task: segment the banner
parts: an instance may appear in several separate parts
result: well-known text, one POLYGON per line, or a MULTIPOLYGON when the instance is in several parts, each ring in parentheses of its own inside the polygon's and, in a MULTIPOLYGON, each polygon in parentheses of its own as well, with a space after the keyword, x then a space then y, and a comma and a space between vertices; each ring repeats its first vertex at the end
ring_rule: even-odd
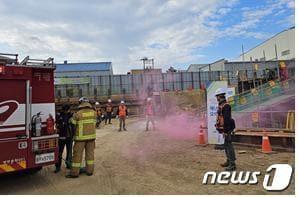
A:
POLYGON ((89 84, 90 82, 90 78, 82 78, 76 77, 78 78, 54 78, 54 84, 57 85, 75 84, 89 84))
POLYGON ((235 88, 228 88, 228 84, 227 81, 214 81, 208 86, 207 91, 207 111, 208 131, 208 143, 211 144, 223 144, 224 140, 223 135, 218 132, 215 127, 217 114, 218 107, 218 103, 216 97, 215 98, 215 93, 218 88, 224 88, 226 91, 226 96, 227 100, 230 97, 235 95, 235 88))

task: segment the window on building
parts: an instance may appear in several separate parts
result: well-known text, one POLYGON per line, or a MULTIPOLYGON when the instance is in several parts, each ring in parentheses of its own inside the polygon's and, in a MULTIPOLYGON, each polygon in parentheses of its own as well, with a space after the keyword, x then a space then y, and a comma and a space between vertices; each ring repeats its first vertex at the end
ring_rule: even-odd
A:
POLYGON ((282 51, 281 54, 282 56, 289 55, 290 54, 290 50, 284 50, 286 51, 282 51))

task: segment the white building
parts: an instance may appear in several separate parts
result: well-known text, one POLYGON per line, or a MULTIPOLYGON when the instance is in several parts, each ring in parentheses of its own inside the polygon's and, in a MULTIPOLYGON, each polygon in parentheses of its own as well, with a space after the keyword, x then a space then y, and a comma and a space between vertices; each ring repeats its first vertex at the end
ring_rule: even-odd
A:
POLYGON ((292 27, 279 33, 260 44, 253 48, 247 51, 240 55, 237 59, 237 61, 258 61, 283 60, 287 60, 294 59, 295 57, 295 27, 292 27))

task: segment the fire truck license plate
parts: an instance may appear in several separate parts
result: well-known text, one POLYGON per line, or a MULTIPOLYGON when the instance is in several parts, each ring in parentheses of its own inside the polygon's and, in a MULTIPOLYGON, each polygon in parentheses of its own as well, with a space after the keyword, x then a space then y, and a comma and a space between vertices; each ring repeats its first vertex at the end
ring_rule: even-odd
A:
POLYGON ((44 154, 36 155, 35 159, 35 163, 38 164, 43 163, 50 162, 55 160, 55 154, 53 153, 48 153, 44 154))

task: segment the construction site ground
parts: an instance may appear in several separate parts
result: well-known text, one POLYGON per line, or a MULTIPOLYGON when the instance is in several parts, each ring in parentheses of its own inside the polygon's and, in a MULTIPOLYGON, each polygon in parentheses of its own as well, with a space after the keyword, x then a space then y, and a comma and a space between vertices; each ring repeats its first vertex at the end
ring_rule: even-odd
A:
POLYGON ((139 120, 135 118, 131 118, 127 120, 127 127, 128 131, 118 132, 118 122, 114 118, 112 125, 103 126, 103 128, 97 130, 97 135, 95 157, 95 172, 93 176, 89 177, 83 174, 77 179, 66 179, 65 176, 68 172, 64 166, 59 174, 54 174, 54 166, 49 166, 35 174, 17 174, 5 175, 0 177, 0 194, 227 194, 294 194, 294 176, 287 190, 280 192, 268 192, 263 189, 263 180, 266 169, 272 164, 283 163, 287 163, 294 166, 294 153, 283 152, 279 152, 269 155, 261 153, 253 149, 241 146, 236 146, 237 156, 238 171, 261 171, 262 175, 259 178, 259 184, 255 185, 217 185, 202 185, 204 173, 208 171, 220 171, 223 169, 218 165, 226 159, 223 151, 215 150, 213 145, 204 146, 196 146, 196 138, 192 139, 185 139, 173 138, 160 130, 144 132, 144 120, 139 120), (245 151, 241 155, 239 152, 245 151))

